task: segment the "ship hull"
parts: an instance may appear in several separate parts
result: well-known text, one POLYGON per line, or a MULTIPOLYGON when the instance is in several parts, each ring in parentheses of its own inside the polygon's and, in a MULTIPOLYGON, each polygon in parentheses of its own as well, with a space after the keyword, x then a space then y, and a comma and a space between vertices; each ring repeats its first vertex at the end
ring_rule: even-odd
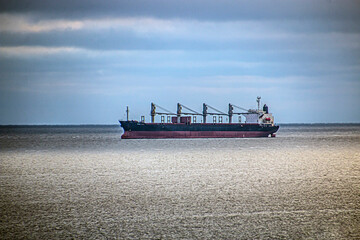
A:
POLYGON ((147 139, 164 138, 242 138, 265 137, 271 136, 278 130, 279 126, 262 126, 258 124, 242 124, 238 123, 232 124, 201 124, 203 123, 195 124, 189 124, 145 123, 141 123, 134 121, 120 121, 121 126, 124 128, 124 133, 121 138, 126 139, 139 139, 143 138, 147 139))

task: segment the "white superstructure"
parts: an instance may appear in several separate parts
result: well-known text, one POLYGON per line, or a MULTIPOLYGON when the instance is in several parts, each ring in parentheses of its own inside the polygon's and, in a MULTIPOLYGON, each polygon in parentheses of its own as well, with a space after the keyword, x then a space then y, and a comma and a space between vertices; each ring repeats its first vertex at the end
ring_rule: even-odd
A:
POLYGON ((268 112, 268 106, 265 104, 263 107, 263 109, 260 109, 260 101, 261 97, 257 97, 258 109, 256 110, 252 109, 248 110, 248 113, 244 114, 246 119, 245 123, 257 123, 261 125, 274 126, 274 118, 272 114, 268 112))

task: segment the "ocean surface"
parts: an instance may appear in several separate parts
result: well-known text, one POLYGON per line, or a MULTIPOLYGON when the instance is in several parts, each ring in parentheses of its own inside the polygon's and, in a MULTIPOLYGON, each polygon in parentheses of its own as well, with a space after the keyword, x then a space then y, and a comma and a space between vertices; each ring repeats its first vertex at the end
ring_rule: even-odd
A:
POLYGON ((0 239, 360 239, 360 125, 332 124, 318 125, 281 125, 276 138, 236 139, 187 139, 121 140, 121 126, 62 126, 0 127, 0 239))

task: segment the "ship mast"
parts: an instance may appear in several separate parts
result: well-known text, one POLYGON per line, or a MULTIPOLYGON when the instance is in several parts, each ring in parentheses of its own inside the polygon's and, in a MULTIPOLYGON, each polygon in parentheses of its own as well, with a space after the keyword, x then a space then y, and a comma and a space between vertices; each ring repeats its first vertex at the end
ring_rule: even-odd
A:
POLYGON ((128 105, 126 111, 127 117, 127 121, 129 121, 129 109, 128 105))
POLYGON ((261 97, 259 96, 257 97, 258 109, 258 113, 260 110, 260 101, 261 97))
POLYGON ((203 105, 203 123, 206 123, 207 109, 208 109, 206 104, 204 102, 203 105))
POLYGON ((182 107, 180 103, 177 103, 177 123, 180 123, 180 120, 182 107))

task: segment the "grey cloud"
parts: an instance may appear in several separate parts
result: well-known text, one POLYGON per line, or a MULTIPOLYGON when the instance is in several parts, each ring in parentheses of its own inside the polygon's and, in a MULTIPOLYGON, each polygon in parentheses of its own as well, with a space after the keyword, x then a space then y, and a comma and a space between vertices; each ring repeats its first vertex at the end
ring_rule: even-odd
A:
POLYGON ((57 47, 74 47, 99 50, 203 50, 222 50, 265 51, 279 51, 290 50, 315 51, 327 50, 335 48, 341 50, 353 49, 358 50, 360 46, 357 42, 359 35, 351 35, 341 34, 335 35, 331 33, 329 35, 289 34, 274 38, 261 35, 255 38, 222 39, 201 37, 195 39, 189 36, 174 37, 163 35, 154 35, 150 37, 147 35, 139 35, 131 31, 107 29, 98 31, 81 30, 75 31, 54 31, 35 33, 15 33, 3 32, 0 36, 0 45, 4 47, 7 46, 34 46, 57 47))
POLYGON ((322 0, 318 1, 308 0, 299 0, 295 1, 279 0, 270 1, 262 0, 243 1, 191 0, 180 1, 174 0, 154 0, 150 1, 146 0, 110 0, 105 2, 96 0, 81 1, 77 0, 46 0, 48 1, 36 0, 14 1, 0 0, 0 12, 5 13, 35 13, 46 18, 84 18, 122 16, 146 16, 162 18, 181 18, 211 20, 263 19, 297 19, 301 20, 312 19, 340 20, 341 19, 354 20, 358 21, 360 18, 360 5, 359 1, 353 0, 322 0))
POLYGON ((360 69, 356 60, 357 54, 349 52, 316 53, 299 51, 295 52, 260 52, 249 52, 237 51, 230 53, 226 51, 206 51, 188 52, 181 54, 164 51, 141 51, 137 53, 125 54, 110 51, 96 57, 90 57, 82 52, 63 53, 41 56, 14 57, 8 56, 0 56, 0 81, 5 87, 8 82, 21 80, 26 82, 30 79, 47 78, 51 81, 56 81, 69 78, 87 82, 91 78, 102 78, 109 76, 135 75, 139 74, 140 78, 144 76, 163 76, 181 78, 185 77, 207 75, 211 76, 232 74, 239 75, 247 75, 270 76, 274 77, 294 75, 305 76, 318 76, 324 79, 337 76, 341 79, 347 74, 346 79, 357 79, 360 69), (249 66, 236 64, 239 60, 249 64, 249 66), (222 63, 221 59, 227 59, 230 63, 222 63))

